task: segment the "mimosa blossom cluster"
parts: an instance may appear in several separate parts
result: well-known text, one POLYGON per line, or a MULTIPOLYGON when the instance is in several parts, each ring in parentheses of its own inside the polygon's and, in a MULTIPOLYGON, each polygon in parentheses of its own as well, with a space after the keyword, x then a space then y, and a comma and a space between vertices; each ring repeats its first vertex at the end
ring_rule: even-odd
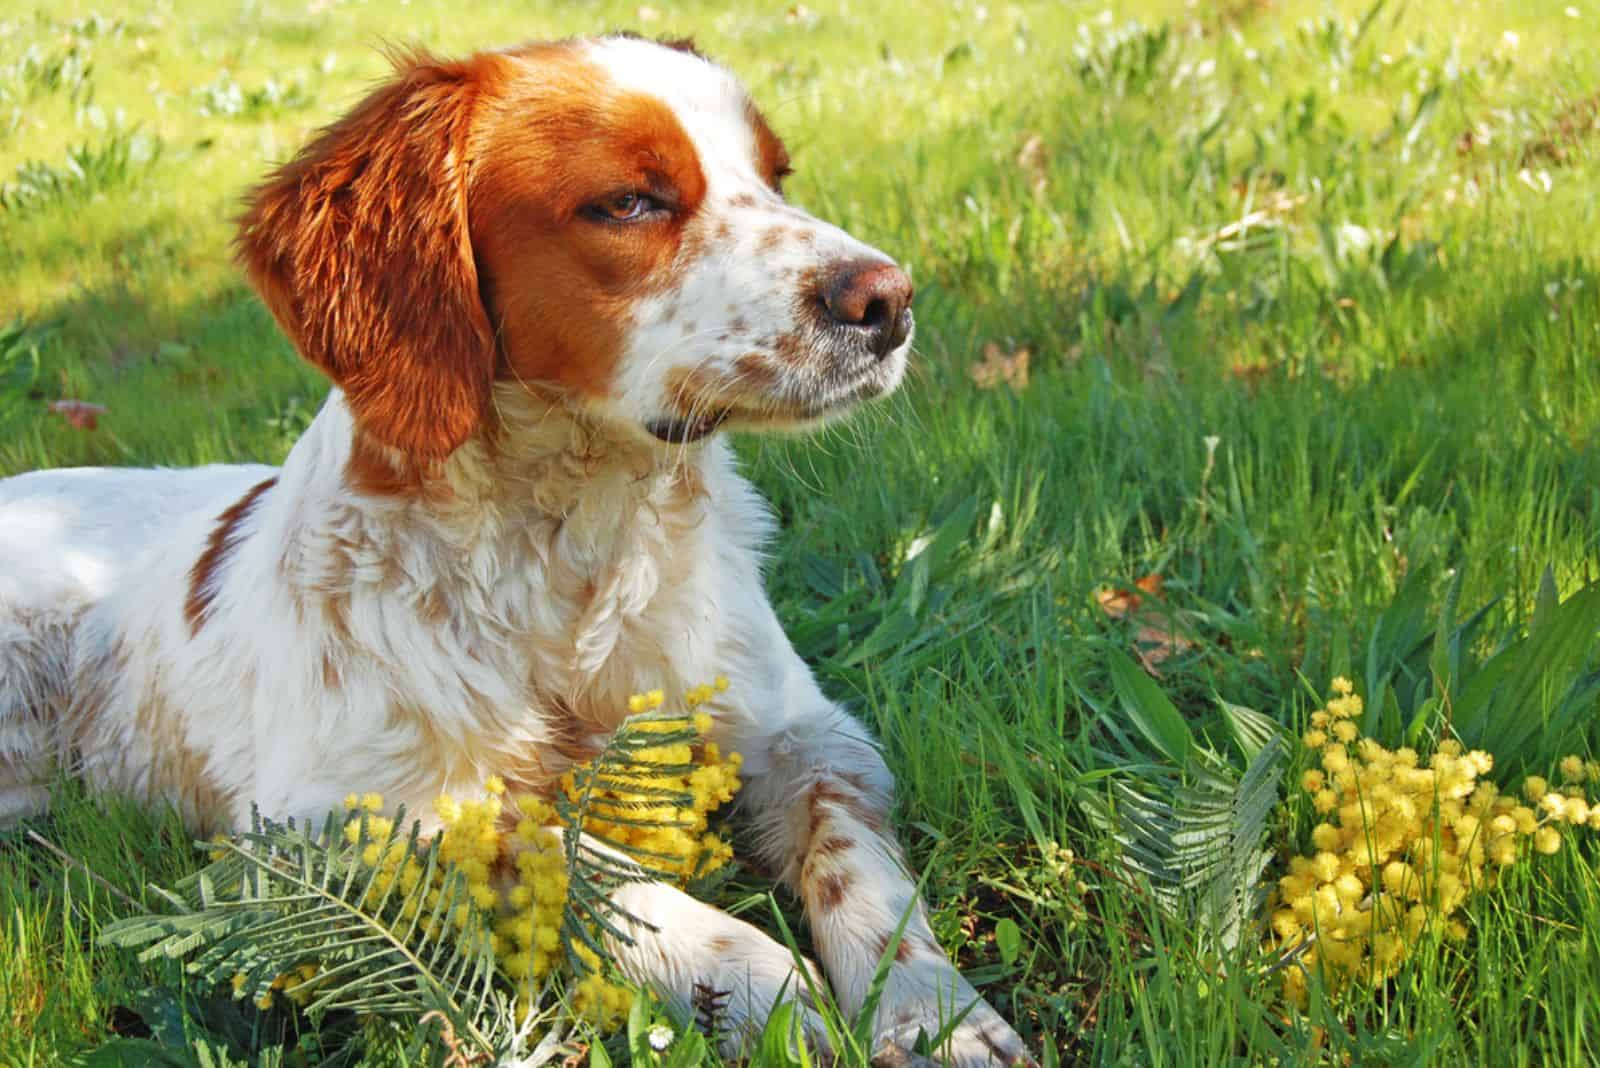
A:
MULTIPOLYGON (((626 1019, 633 998, 629 989, 605 978, 599 954, 580 940, 564 941, 562 931, 570 878, 558 809, 549 799, 532 794, 510 794, 500 776, 488 777, 481 797, 461 799, 442 794, 433 805, 440 822, 437 865, 430 886, 416 892, 429 874, 423 862, 408 852, 407 838, 393 817, 384 815, 381 794, 347 795, 344 840, 360 850, 360 864, 375 871, 363 904, 376 911, 396 902, 398 920, 422 919, 433 937, 445 923, 464 936, 485 920, 500 969, 515 987, 519 1016, 534 1010, 545 979, 560 968, 567 949, 585 965, 568 990, 568 1007, 601 1030, 612 1030, 626 1019), (465 881, 467 898, 444 915, 439 909, 447 872, 454 870, 465 881)), ((702 740, 647 747, 634 752, 631 767, 597 777, 605 788, 593 787, 585 764, 562 778, 560 787, 567 799, 584 810, 582 831, 622 850, 648 868, 681 884, 720 867, 733 858, 731 846, 707 829, 710 815, 732 799, 739 786, 740 754, 722 754, 715 743, 702 740), (683 797, 688 805, 665 803, 683 797)), ((728 687, 725 678, 684 694, 687 715, 641 722, 642 729, 680 735, 690 727, 703 738, 713 721, 701 707, 728 687)), ((277 978, 257 1004, 268 1009, 277 990, 304 1004, 316 990, 317 966, 309 964, 277 978)), ((630 713, 654 713, 665 701, 658 690, 629 698, 630 713)))
POLYGON ((1572 756, 1560 762, 1566 785, 1557 790, 1535 775, 1525 780, 1522 797, 1504 793, 1485 777, 1493 768, 1493 755, 1446 738, 1425 758, 1412 748, 1390 749, 1361 734, 1358 722, 1364 706, 1348 679, 1333 680, 1333 698, 1312 715, 1302 741, 1321 767, 1307 770, 1300 782, 1322 820, 1312 831, 1313 854, 1295 857, 1273 893, 1270 946, 1284 953, 1300 950, 1297 963, 1283 969, 1285 997, 1295 1004, 1305 1004, 1309 974, 1319 971, 1331 992, 1353 981, 1376 985, 1393 976, 1424 932, 1435 931, 1459 940, 1468 933, 1458 914, 1471 896, 1492 887, 1503 870, 1533 855, 1559 852, 1566 827, 1600 828, 1600 808, 1584 795, 1584 781, 1600 782, 1600 765, 1572 756))

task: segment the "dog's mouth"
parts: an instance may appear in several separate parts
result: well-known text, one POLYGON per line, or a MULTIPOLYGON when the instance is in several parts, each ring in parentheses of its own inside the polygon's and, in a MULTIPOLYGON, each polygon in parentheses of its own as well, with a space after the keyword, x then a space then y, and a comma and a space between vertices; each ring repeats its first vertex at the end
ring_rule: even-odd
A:
POLYGON ((801 398, 736 389, 727 391, 713 387, 696 396, 677 397, 675 406, 704 413, 686 417, 664 417, 646 421, 642 426, 651 436, 664 443, 677 445, 695 443, 725 428, 744 430, 801 430, 826 421, 872 399, 893 391, 899 380, 899 367, 886 361, 845 382, 817 390, 806 390, 801 398))
POLYGON ((801 429, 853 407, 860 397, 853 396, 830 403, 805 406, 743 407, 727 407, 694 419, 659 419, 645 423, 645 429, 658 440, 670 444, 687 444, 699 441, 726 427, 745 430, 801 429))
POLYGON ((731 409, 724 409, 691 420, 681 419, 663 419, 653 420, 645 424, 646 430, 657 439, 667 444, 685 444, 699 441, 717 431, 731 414, 731 409))

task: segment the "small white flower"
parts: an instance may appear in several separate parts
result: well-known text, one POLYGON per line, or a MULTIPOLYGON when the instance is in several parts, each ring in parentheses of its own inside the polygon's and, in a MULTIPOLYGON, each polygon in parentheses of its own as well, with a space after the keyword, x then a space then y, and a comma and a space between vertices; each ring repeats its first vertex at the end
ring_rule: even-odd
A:
POLYGON ((1523 168, 1517 174, 1517 178, 1525 185, 1536 192, 1549 193, 1553 185, 1552 179, 1548 171, 1543 169, 1534 172, 1527 168, 1523 168))
POLYGON ((675 1032, 671 1027, 664 1025, 655 1025, 649 1031, 647 1037, 650 1047, 657 1052, 665 1051, 670 1047, 675 1038, 675 1032))

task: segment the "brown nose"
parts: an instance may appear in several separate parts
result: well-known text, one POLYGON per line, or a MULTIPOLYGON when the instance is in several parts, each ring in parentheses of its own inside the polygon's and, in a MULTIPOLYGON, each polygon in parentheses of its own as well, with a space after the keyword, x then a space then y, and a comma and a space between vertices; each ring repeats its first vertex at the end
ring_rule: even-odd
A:
POLYGON ((865 260, 843 264, 833 270, 822 288, 821 299, 828 314, 835 323, 864 331, 868 347, 880 360, 905 341, 911 329, 909 310, 914 290, 909 277, 895 265, 877 260, 865 260))

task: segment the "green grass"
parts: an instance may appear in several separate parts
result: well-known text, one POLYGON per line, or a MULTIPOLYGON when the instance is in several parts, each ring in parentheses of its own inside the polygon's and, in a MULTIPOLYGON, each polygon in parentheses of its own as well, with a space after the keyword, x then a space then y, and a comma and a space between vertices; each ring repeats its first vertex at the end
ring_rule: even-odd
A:
MULTIPOLYGON (((1220 740, 1219 697, 1294 724, 1336 671, 1367 678, 1381 617, 1403 591, 1436 616, 1448 580, 1460 581, 1459 614, 1492 601, 1483 642, 1525 627, 1545 567, 1565 595, 1596 577, 1600 556, 1600 243, 1599 12, 1591 3, 1419 0, 1380 7, 1284 2, 1069 4, 838 5, 667 5, 649 22, 636 4, 411 4, 208 2, 93 7, 73 1, 0 15, 0 473, 84 463, 168 464, 281 459, 326 387, 299 362, 228 261, 229 222, 244 189, 382 75, 381 43, 418 40, 442 52, 621 26, 695 38, 744 76, 795 154, 792 199, 897 254, 919 285, 916 371, 900 399, 820 439, 740 442, 750 468, 785 524, 769 589, 800 650, 880 734, 900 781, 900 818, 946 945, 1035 1046, 1090 1063, 1593 1064, 1600 1056, 1600 882, 1592 838, 1477 902, 1467 943, 1425 947, 1394 984, 1299 1016, 1282 1012, 1250 946, 1222 961, 1125 878, 1082 802, 1103 796, 1108 771, 1159 766, 1113 701, 1107 650, 1129 648, 1133 627, 1102 610, 1096 593, 1156 572, 1192 644, 1160 665, 1160 685, 1195 731, 1220 740), (977 390, 966 371, 987 341, 1033 351, 1027 390, 977 390), (106 404, 98 430, 76 430, 44 408, 63 397, 106 404), (1040 851, 1053 840, 1077 852, 1084 894, 1050 876, 1040 851), (1003 919, 1021 929, 1021 953, 1006 961, 992 934, 1003 919), (915 563, 925 536, 944 529, 939 560, 915 563)), ((93 1048, 136 1014, 191 1026, 205 1011, 178 975, 92 943, 97 925, 129 907, 15 832, 0 840, 0 1064, 53 1064, 93 1048)), ((172 821, 99 806, 69 790, 40 832, 128 894, 196 864, 172 821)), ((242 1012, 213 1026, 259 1048, 296 1044, 316 1064, 345 1038, 242 1012)), ((407 1035, 365 1024, 363 1049, 374 1063, 406 1062, 407 1035)), ((1301 845, 1312 820, 1299 798, 1283 806, 1278 842, 1301 845)), ((1600 748, 1592 703, 1577 743, 1600 748)))

